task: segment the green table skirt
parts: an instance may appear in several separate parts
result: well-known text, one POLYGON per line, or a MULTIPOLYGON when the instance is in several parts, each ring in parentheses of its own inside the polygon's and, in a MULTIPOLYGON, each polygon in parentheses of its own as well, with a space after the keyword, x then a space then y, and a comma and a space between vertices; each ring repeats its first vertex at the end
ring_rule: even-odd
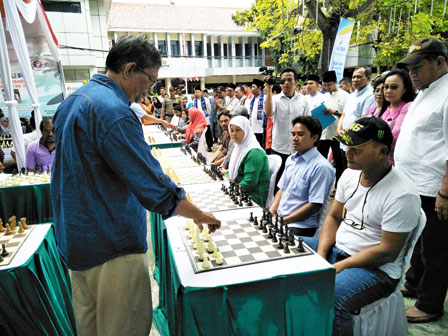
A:
POLYGON ((32 224, 52 222, 53 218, 53 213, 50 189, 50 183, 36 185, 9 187, 0 188, 0 216, 6 224, 8 218, 15 215, 19 219, 26 216, 28 224, 32 224))
POLYGON ((179 143, 173 143, 153 144, 148 145, 152 148, 154 148, 153 147, 162 149, 171 148, 181 147, 182 143, 178 142, 179 143))
POLYGON ((41 244, 29 259, 21 266, 0 271, 0 323, 8 335, 62 335, 67 336, 76 334, 75 322, 71 296, 71 283, 68 271, 60 259, 56 244, 53 227, 50 228, 41 244))
POLYGON ((154 248, 159 275, 159 304, 154 311, 154 323, 161 335, 270 335, 311 335, 316 336, 331 335, 334 314, 333 310, 334 300, 334 269, 283 276, 277 278, 227 286, 221 286, 214 288, 186 288, 181 284, 167 237, 166 228, 160 216, 153 216, 159 236, 155 238, 156 244, 154 248))

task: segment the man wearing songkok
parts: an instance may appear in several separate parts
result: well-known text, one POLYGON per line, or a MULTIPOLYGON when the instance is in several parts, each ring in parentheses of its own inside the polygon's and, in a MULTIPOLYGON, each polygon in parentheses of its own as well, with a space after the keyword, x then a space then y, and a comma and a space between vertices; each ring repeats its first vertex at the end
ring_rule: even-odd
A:
POLYGON ((306 97, 311 110, 312 110, 323 103, 324 101, 324 96, 319 90, 320 79, 319 76, 313 74, 308 76, 307 80, 307 84, 308 94, 306 97))
POLYGON ((60 104, 54 118, 54 128, 56 151, 52 174, 51 192, 54 214, 54 223, 59 253, 70 270, 77 335, 149 335, 152 321, 151 291, 147 252, 147 225, 145 208, 166 218, 177 215, 192 217, 198 226, 202 227, 201 223, 209 223, 209 232, 218 229, 221 223, 211 214, 203 212, 187 200, 185 192, 165 175, 158 161, 152 156, 150 148, 144 141, 141 123, 129 106, 131 102, 139 101, 153 86, 157 79, 161 61, 161 55, 144 35, 122 37, 111 49, 106 59, 106 75, 95 74, 89 82, 73 93, 60 104))
POLYGON ((329 197, 329 193, 334 181, 334 172, 333 168, 330 164, 319 152, 316 147, 322 131, 321 123, 315 118, 310 116, 299 116, 293 120, 293 127, 291 141, 295 153, 289 157, 286 162, 285 169, 279 182, 279 190, 276 194, 273 203, 270 208, 270 212, 283 218, 284 222, 291 229, 290 234, 294 235, 307 236, 312 237, 315 233, 319 225, 320 214, 329 197))
POLYGON ((441 41, 435 38, 424 38, 415 43, 411 48, 409 54, 397 64, 398 68, 408 68, 413 85, 419 92, 409 109, 404 119, 394 152, 395 165, 407 173, 415 181, 427 219, 425 228, 415 248, 411 261, 411 267, 406 275, 406 282, 402 291, 405 296, 417 297, 416 305, 407 308, 407 317, 409 322, 427 322, 442 317, 448 282, 448 99, 447 50, 441 41))
POLYGON ((357 314, 361 308, 390 294, 395 290, 402 275, 402 265, 410 241, 411 233, 418 225, 420 209, 420 200, 414 183, 402 172, 390 164, 388 157, 393 138, 389 125, 381 119, 370 117, 357 120, 343 135, 335 138, 347 146, 348 169, 344 171, 339 181, 334 201, 330 210, 323 223, 319 239, 305 237, 303 240, 336 268, 335 291, 335 314, 333 326, 333 335, 353 335, 353 314, 357 314))

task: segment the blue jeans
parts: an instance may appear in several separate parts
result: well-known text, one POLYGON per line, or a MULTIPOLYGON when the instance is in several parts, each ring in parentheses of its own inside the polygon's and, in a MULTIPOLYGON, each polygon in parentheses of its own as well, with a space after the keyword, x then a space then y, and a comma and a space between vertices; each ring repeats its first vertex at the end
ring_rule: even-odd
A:
MULTIPOLYGON (((353 320, 352 315, 358 314, 361 308, 378 300, 387 296, 395 290, 399 280, 392 279, 385 273, 377 268, 373 269, 359 268, 348 268, 336 275, 335 284, 335 315, 333 325, 333 335, 348 336, 353 334, 353 320)), ((327 259, 329 263, 333 264, 350 256, 346 253, 334 245, 327 255, 327 259)), ((318 243, 318 238, 303 237, 305 243, 309 245, 313 250, 317 251, 318 243)))

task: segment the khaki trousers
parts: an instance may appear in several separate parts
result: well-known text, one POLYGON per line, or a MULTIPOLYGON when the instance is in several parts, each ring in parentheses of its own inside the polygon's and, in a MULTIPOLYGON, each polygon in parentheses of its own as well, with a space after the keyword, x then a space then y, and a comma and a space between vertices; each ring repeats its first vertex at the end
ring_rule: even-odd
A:
POLYGON ((103 264, 84 271, 70 271, 72 282, 72 292, 77 331, 79 336, 149 336, 152 320, 151 286, 148 264, 148 258, 146 254, 131 254, 113 259, 103 264))

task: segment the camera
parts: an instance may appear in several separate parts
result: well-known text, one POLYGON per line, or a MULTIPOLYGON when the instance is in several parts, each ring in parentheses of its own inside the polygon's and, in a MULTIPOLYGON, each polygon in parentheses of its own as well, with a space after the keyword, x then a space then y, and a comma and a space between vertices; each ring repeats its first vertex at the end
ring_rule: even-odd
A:
POLYGON ((284 84, 284 79, 281 79, 273 76, 274 72, 274 70, 273 69, 269 69, 265 66, 263 66, 259 68, 259 72, 265 76, 270 76, 270 78, 264 81, 269 85, 273 85, 276 86, 284 84))

